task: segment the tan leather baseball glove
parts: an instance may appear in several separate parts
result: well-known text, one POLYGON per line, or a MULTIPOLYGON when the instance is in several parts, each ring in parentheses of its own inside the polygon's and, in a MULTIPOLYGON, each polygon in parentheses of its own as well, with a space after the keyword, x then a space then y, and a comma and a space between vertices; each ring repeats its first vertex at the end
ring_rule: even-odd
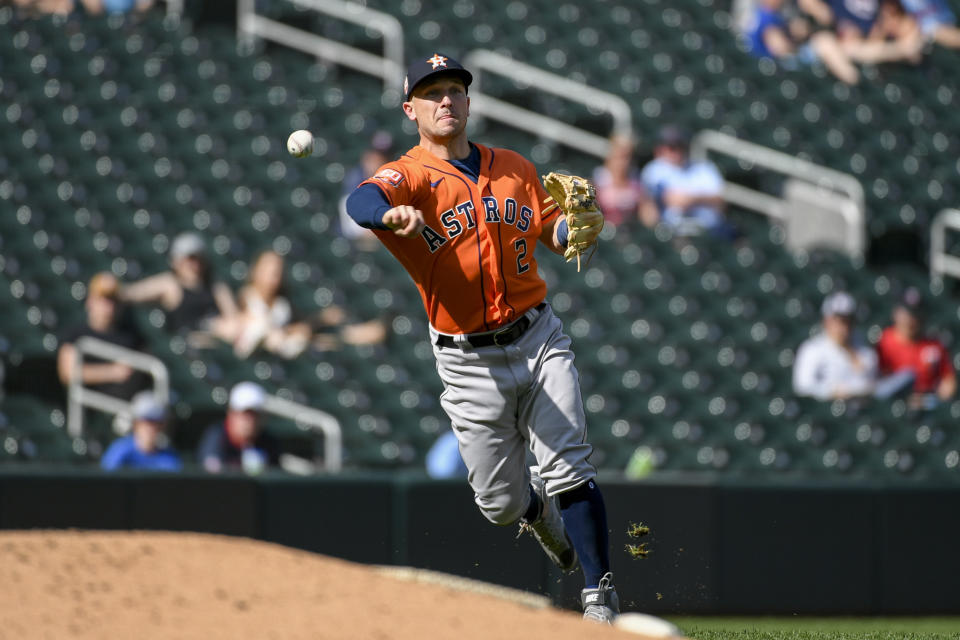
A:
POLYGON ((604 225, 604 219, 597 202, 595 188, 589 181, 581 177, 551 172, 542 177, 544 186, 550 195, 548 201, 552 200, 558 204, 566 218, 568 229, 568 242, 564 257, 569 261, 576 257, 579 272, 580 268, 580 256, 591 247, 595 247, 596 240, 604 225))

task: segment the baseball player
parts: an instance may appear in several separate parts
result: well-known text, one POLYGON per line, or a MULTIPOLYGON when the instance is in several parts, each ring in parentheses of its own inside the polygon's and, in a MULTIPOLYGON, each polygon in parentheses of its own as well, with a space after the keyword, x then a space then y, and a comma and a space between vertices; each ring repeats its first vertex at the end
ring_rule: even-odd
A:
POLYGON ((609 623, 620 610, 609 567, 609 547, 605 505, 588 458, 593 448, 585 442, 585 418, 571 343, 549 305, 534 255, 538 241, 556 253, 569 252, 577 234, 578 251, 594 243, 603 221, 597 210, 595 224, 571 224, 541 183, 532 164, 515 152, 469 142, 465 130, 469 113, 471 73, 449 56, 436 53, 416 59, 406 71, 404 114, 418 126, 420 143, 358 186, 347 199, 347 211, 360 225, 371 229, 407 270, 420 291, 430 324, 430 335, 444 391, 440 401, 451 422, 482 515, 498 525, 520 524, 521 531, 531 531, 555 565, 568 572, 580 565, 586 582, 581 597, 585 618, 609 623), (528 469, 525 460, 528 447, 539 464, 528 469))

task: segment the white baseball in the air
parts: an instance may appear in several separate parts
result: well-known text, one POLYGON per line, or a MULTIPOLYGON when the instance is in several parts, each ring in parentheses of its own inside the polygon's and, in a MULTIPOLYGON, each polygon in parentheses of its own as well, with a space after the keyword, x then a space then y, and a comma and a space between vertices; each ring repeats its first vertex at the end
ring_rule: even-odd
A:
POLYGON ((313 136, 308 130, 297 130, 290 134, 287 141, 287 148, 289 153, 296 158, 304 158, 310 156, 313 150, 313 136))
POLYGON ((633 612, 619 614, 614 620, 614 626, 621 630, 654 638, 661 638, 682 637, 680 630, 670 622, 650 615, 633 612))

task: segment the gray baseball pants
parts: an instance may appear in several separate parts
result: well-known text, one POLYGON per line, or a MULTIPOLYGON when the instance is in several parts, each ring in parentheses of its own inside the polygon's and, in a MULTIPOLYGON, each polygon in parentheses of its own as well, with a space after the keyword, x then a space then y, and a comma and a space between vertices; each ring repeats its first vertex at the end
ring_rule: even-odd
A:
POLYGON ((583 406, 570 338, 563 332, 561 322, 548 305, 541 311, 532 308, 526 315, 533 321, 525 333, 510 345, 475 348, 457 335, 457 346, 437 345, 438 333, 431 327, 431 336, 439 374, 445 388, 441 396, 441 404, 451 421, 479 509, 490 521, 502 525, 515 523, 527 510, 530 500, 526 449, 532 451, 550 496, 578 487, 597 473, 588 460, 593 448, 585 442, 586 430, 583 406))

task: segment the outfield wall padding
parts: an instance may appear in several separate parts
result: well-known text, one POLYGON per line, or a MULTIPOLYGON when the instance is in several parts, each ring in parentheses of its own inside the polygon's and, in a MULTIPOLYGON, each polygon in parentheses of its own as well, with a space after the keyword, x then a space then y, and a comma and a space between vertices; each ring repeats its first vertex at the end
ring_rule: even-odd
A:
MULTIPOLYGON (((786 482, 759 484, 741 480, 676 478, 633 483, 602 477, 609 515, 613 567, 624 608, 655 613, 843 614, 960 613, 960 552, 956 541, 960 523, 960 486, 910 486, 848 481, 841 484, 786 482), (628 525, 636 521, 651 526, 649 558, 633 560, 626 550, 628 525)), ((463 481, 432 481, 418 474, 375 474, 305 477, 268 474, 259 477, 120 473, 111 475, 90 471, 15 467, 0 470, 0 528, 150 529, 206 532, 251 537, 364 563, 407 565, 448 572, 550 595, 559 606, 577 607, 580 576, 561 576, 546 560, 530 536, 516 537, 516 527, 497 527, 485 521, 472 502, 472 493, 463 481)))

